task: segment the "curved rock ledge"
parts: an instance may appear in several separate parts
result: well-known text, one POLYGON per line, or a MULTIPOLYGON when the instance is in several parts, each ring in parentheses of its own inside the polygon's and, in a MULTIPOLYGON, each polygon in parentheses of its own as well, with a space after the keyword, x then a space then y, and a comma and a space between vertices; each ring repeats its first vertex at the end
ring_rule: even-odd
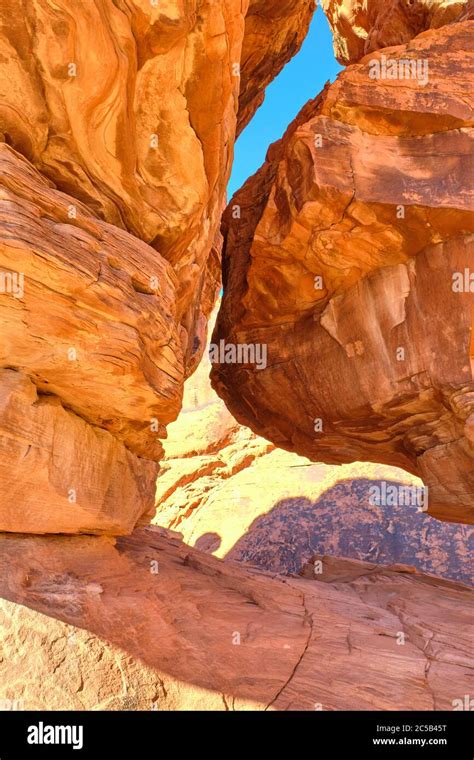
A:
POLYGON ((24 709, 71 709, 354 710, 452 710, 468 691, 472 675, 472 591, 465 586, 421 575, 406 567, 378 568, 370 564, 320 557, 323 572, 306 578, 281 578, 228 565, 160 535, 158 529, 146 528, 114 543, 111 539, 88 537, 0 537, 1 645, 0 682, 8 685, 0 697, 19 700, 24 709))

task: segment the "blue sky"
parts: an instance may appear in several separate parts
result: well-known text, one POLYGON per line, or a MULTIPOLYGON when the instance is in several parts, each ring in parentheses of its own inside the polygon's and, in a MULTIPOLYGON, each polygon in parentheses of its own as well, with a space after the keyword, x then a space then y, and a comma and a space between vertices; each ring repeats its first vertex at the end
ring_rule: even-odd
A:
POLYGON ((333 81, 342 68, 334 58, 331 35, 327 20, 321 8, 317 8, 308 34, 299 53, 288 63, 280 74, 267 88, 265 101, 236 143, 233 169, 228 188, 228 199, 263 164, 267 150, 270 144, 281 137, 289 124, 308 100, 315 97, 323 88, 327 80, 333 81))

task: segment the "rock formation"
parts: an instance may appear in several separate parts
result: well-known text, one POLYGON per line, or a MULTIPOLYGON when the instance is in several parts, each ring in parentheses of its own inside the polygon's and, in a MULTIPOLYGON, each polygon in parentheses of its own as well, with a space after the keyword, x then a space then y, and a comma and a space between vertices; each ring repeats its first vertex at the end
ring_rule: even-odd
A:
POLYGON ((465 0, 390 0, 386 3, 379 0, 366 0, 362 3, 358 0, 321 0, 321 4, 326 14, 332 30, 335 56, 341 64, 355 63, 366 54, 379 49, 408 42, 421 32, 431 28, 438 28, 453 21, 464 18, 469 3, 465 0))
POLYGON ((53 537, 3 536, 0 540, 1 625, 0 698, 24 709, 145 709, 282 710, 453 709, 454 701, 468 694, 472 677, 472 592, 464 586, 422 575, 404 567, 380 569, 368 564, 314 557, 310 578, 280 578, 230 565, 160 536, 157 528, 145 528, 115 542, 108 537, 53 537))
POLYGON ((422 478, 429 490, 429 514, 453 522, 473 522, 474 470, 474 342, 473 220, 469 157, 472 153, 472 109, 468 97, 472 72, 472 22, 467 21, 424 32, 407 45, 380 50, 348 68, 314 100, 306 105, 282 138, 269 149, 265 164, 232 199, 224 216, 224 298, 213 340, 221 348, 213 369, 213 384, 236 419, 280 447, 326 463, 369 461, 397 466, 422 478), (387 60, 391 61, 401 81, 386 77, 387 60), (254 360, 259 348, 265 363, 254 360), (238 347, 247 349, 239 359, 238 347))
MULTIPOLYGON (((423 485, 419 479, 397 468, 360 462, 337 466, 328 466, 282 450, 237 423, 209 383, 210 362, 206 351, 198 370, 186 381, 182 411, 177 420, 169 425, 157 485, 157 510, 152 523, 171 530, 189 545, 227 560, 242 562, 282 575, 297 574, 314 554, 332 555, 388 565, 402 563, 426 572, 474 585, 474 527, 438 521, 425 513, 423 485)), ((212 328, 220 303, 209 320, 212 328)))
POLYGON ((88 2, 34 0, 22 3, 4 0, 0 12, 0 224, 0 326, 2 331, 0 444, 2 452, 0 483, 4 497, 0 499, 0 531, 128 533, 138 520, 147 521, 153 508, 153 485, 167 424, 179 414, 184 380, 197 366, 205 343, 207 318, 220 286, 220 221, 232 160, 237 119, 247 123, 262 100, 264 87, 301 45, 315 6, 308 0, 269 3, 263 16, 258 2, 252 3, 246 20, 247 4, 236 0, 151 3, 147 0, 88 2), (243 99, 239 117, 239 80, 243 82, 243 99), (279 34, 271 32, 277 18, 279 34))
POLYGON ((266 0, 250 0, 248 11, 245 20, 245 34, 243 42, 237 134, 241 132, 249 122, 257 109, 263 101, 265 88, 280 72, 287 61, 297 53, 307 33, 316 5, 314 0, 277 0, 270 2, 266 0))
POLYGON ((265 88, 302 44, 314 11, 314 0, 4 0, 0 9, 0 536, 0 709, 207 710, 450 710, 469 693, 473 667, 473 590, 459 581, 471 581, 472 529, 436 521, 412 507, 367 504, 367 489, 375 483, 429 488, 429 510, 442 519, 472 523, 474 416, 470 211, 469 8, 443 0, 384 6, 370 2, 362 15, 354 2, 326 5, 341 61, 358 61, 305 107, 259 171, 234 198, 221 221, 236 137, 262 103, 265 88), (225 294, 213 340, 214 384, 229 410, 202 379, 211 367, 205 359, 192 383, 206 344, 207 322, 219 293, 223 244, 225 294), (161 459, 164 465, 157 487, 160 526, 148 526, 155 508, 155 481, 161 459), (401 83, 386 76, 387 58, 409 76, 401 83))

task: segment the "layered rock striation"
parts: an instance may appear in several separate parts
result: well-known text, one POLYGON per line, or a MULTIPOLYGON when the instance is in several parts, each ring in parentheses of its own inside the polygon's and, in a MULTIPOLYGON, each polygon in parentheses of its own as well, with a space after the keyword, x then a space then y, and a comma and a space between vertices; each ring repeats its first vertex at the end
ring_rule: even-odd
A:
POLYGON ((307 0, 268 4, 263 16, 258 5, 238 0, 151 3, 147 0, 88 2, 37 0, 21 3, 5 0, 0 11, 0 249, 1 405, 0 429, 1 467, 0 531, 125 533, 153 512, 154 485, 167 425, 180 412, 184 380, 199 364, 206 338, 206 324, 220 285, 220 224, 238 119, 247 123, 263 98, 264 87, 301 45, 315 7, 307 0), (279 34, 269 31, 277 19, 279 34))
POLYGON ((397 560, 468 582, 472 532, 464 526, 438 526, 425 514, 367 507, 365 491, 352 486, 345 526, 336 519, 348 495, 337 475, 363 476, 370 461, 372 475, 399 477, 403 485, 428 484, 431 514, 455 521, 472 521, 474 414, 469 166, 472 117, 468 95, 471 27, 461 3, 419 3, 405 14, 371 4, 353 39, 335 2, 327 9, 344 62, 384 47, 351 67, 303 110, 261 169, 232 200, 219 230, 235 140, 262 101, 265 87, 301 45, 314 11, 313 0, 159 0, 93 0, 79 5, 68 0, 5 0, 0 10, 0 463, 0 707, 10 709, 462 710, 472 677, 472 590, 466 585, 419 572, 397 560), (183 384, 200 364, 209 317, 220 286, 220 258, 223 239, 225 294, 214 340, 225 363, 214 366, 214 384, 231 411, 208 388, 183 384), (173 427, 158 488, 161 524, 183 533, 191 548, 162 528, 141 526, 153 517, 155 482, 164 439, 184 403, 185 410, 173 427), (387 56, 407 76, 402 83, 386 76, 387 56), (352 541, 349 533, 359 526, 376 546, 352 541), (405 540, 400 558, 400 524, 421 532, 405 540), (348 465, 332 474, 311 460, 348 465), (296 505, 289 491, 303 467, 296 505), (322 501, 306 505, 317 484, 322 501), (326 556, 349 551, 362 560, 326 556), (248 360, 259 346, 259 367, 248 360))
POLYGON ((472 592, 465 586, 422 575, 402 566, 380 569, 371 564, 315 557, 303 578, 281 578, 227 564, 160 535, 159 528, 146 528, 115 541, 107 537, 25 537, 3 535, 0 539, 1 621, 0 699, 13 703, 13 709, 75 709, 142 710, 193 709, 230 710, 369 710, 452 710, 462 703, 472 678, 472 592))
POLYGON ((213 385, 236 418, 280 447, 328 464, 369 461, 397 466, 420 477, 429 489, 429 514, 448 521, 473 522, 474 470, 474 342, 473 207, 470 175, 473 109, 468 95, 472 73, 472 22, 467 21, 424 32, 406 45, 375 52, 345 70, 316 99, 307 103, 281 140, 270 147, 265 164, 232 199, 224 215, 224 297, 213 340, 223 348, 213 368, 213 385), (387 60, 398 77, 387 76, 387 60), (239 356, 238 346, 255 348, 239 356), (224 354, 229 343, 237 358, 224 354), (255 362, 258 347, 265 361, 255 362))

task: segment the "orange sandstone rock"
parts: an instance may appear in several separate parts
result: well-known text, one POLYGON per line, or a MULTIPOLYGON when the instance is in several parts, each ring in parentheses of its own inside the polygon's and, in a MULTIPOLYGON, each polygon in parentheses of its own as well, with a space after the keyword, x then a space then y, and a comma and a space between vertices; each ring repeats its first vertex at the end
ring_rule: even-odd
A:
POLYGON ((91 425, 63 406, 56 396, 38 395, 36 386, 22 373, 4 369, 0 373, 0 452, 1 526, 3 531, 34 533, 129 533, 137 523, 146 523, 154 513, 153 489, 158 468, 155 462, 135 456, 114 436, 102 429, 91 425))
POLYGON ((167 424, 179 414, 185 378, 197 368, 205 344, 208 318, 220 286, 221 218, 232 160, 242 77, 244 84, 243 119, 248 120, 259 105, 264 87, 300 45, 311 18, 310 0, 292 0, 279 10, 273 2, 262 19, 256 2, 247 28, 248 2, 211 0, 205 2, 93 0, 79 6, 71 0, 33 0, 23 5, 7 0, 0 7, 0 327, 0 368, 8 370, 0 395, 10 416, 0 421, 5 454, 0 503, 0 530, 42 532, 127 532, 153 505, 153 485, 167 424), (32 491, 32 455, 22 463, 19 451, 35 451, 41 488, 32 491), (69 491, 78 498, 63 510, 69 491), (12 413, 18 428, 10 441, 12 413))
POLYGON ((245 20, 245 33, 242 54, 240 94, 239 92, 238 134, 245 128, 264 99, 266 86, 279 74, 283 67, 299 50, 307 32, 316 7, 314 0, 277 0, 273 2, 266 0, 250 0, 248 11, 245 20))
MULTIPOLYGON (((337 466, 311 462, 305 458, 280 449, 237 423, 210 385, 210 362, 206 351, 198 370, 186 381, 182 411, 177 420, 168 426, 156 491, 156 512, 152 524, 173 530, 189 545, 227 560, 242 562, 282 575, 298 573, 316 552, 388 565, 401 562, 423 571, 472 584, 474 580, 474 526, 441 522, 428 515, 429 495, 419 479, 399 469, 387 465, 359 462, 337 466)), ((211 319, 212 326, 219 303, 211 319)))
POLYGON ((0 13, 0 135, 61 189, 89 206, 97 215, 148 242, 175 267, 179 284, 177 311, 189 330, 188 345, 195 341, 189 318, 198 312, 203 273, 221 215, 232 159, 242 68, 244 121, 248 121, 262 100, 262 90, 299 47, 310 23, 312 0, 289 0, 281 10, 279 0, 266 5, 266 16, 260 16, 260 3, 251 3, 248 32, 246 26, 247 0, 210 0, 186 3, 169 0, 153 5, 147 0, 91 2, 78 8, 72 1, 32 0, 19 12, 17 0, 4 0, 0 13))
POLYGON ((109 430, 137 454, 153 459, 161 457, 160 432, 179 413, 184 371, 176 304, 177 278, 170 264, 150 247, 127 232, 93 217, 86 207, 54 189, 20 156, 4 144, 0 146, 0 266, 3 272, 19 273, 22 277, 22 293, 4 291, 0 296, 1 364, 28 374, 41 392, 58 396, 64 404, 90 423, 109 430), (157 426, 152 431, 151 419, 157 419, 157 426), (68 216, 73 203, 74 217, 68 216))
POLYGON ((373 79, 371 59, 382 60, 380 51, 344 71, 320 96, 306 105, 281 141, 270 147, 265 164, 233 198, 224 216, 224 298, 213 340, 225 344, 263 346, 268 356, 263 370, 251 362, 214 364, 213 384, 237 419, 278 446, 317 461, 340 463, 362 460, 395 465, 421 477, 429 489, 429 514, 448 521, 473 522, 474 454, 471 431, 474 402, 472 325, 474 293, 470 288, 469 272, 473 259, 473 222, 469 159, 472 154, 472 109, 468 95, 472 68, 471 21, 425 32, 406 46, 384 49, 383 54, 393 60, 426 60, 430 77, 424 85, 415 79, 373 79))
POLYGON ((0 619, 2 700, 15 700, 24 709, 80 709, 331 710, 358 709, 450 710, 468 691, 472 670, 472 591, 465 586, 418 574, 407 568, 382 568, 321 557, 323 572, 310 578, 280 578, 221 562, 160 535, 159 529, 146 528, 116 542, 104 537, 0 537, 0 619))
POLYGON ((419 33, 431 28, 437 28, 465 16, 469 3, 465 0, 390 0, 386 3, 379 0, 366 0, 362 3, 358 0, 322 0, 321 5, 327 16, 333 35, 334 52, 339 62, 345 64, 356 62, 366 54, 381 48, 407 43, 419 33))

